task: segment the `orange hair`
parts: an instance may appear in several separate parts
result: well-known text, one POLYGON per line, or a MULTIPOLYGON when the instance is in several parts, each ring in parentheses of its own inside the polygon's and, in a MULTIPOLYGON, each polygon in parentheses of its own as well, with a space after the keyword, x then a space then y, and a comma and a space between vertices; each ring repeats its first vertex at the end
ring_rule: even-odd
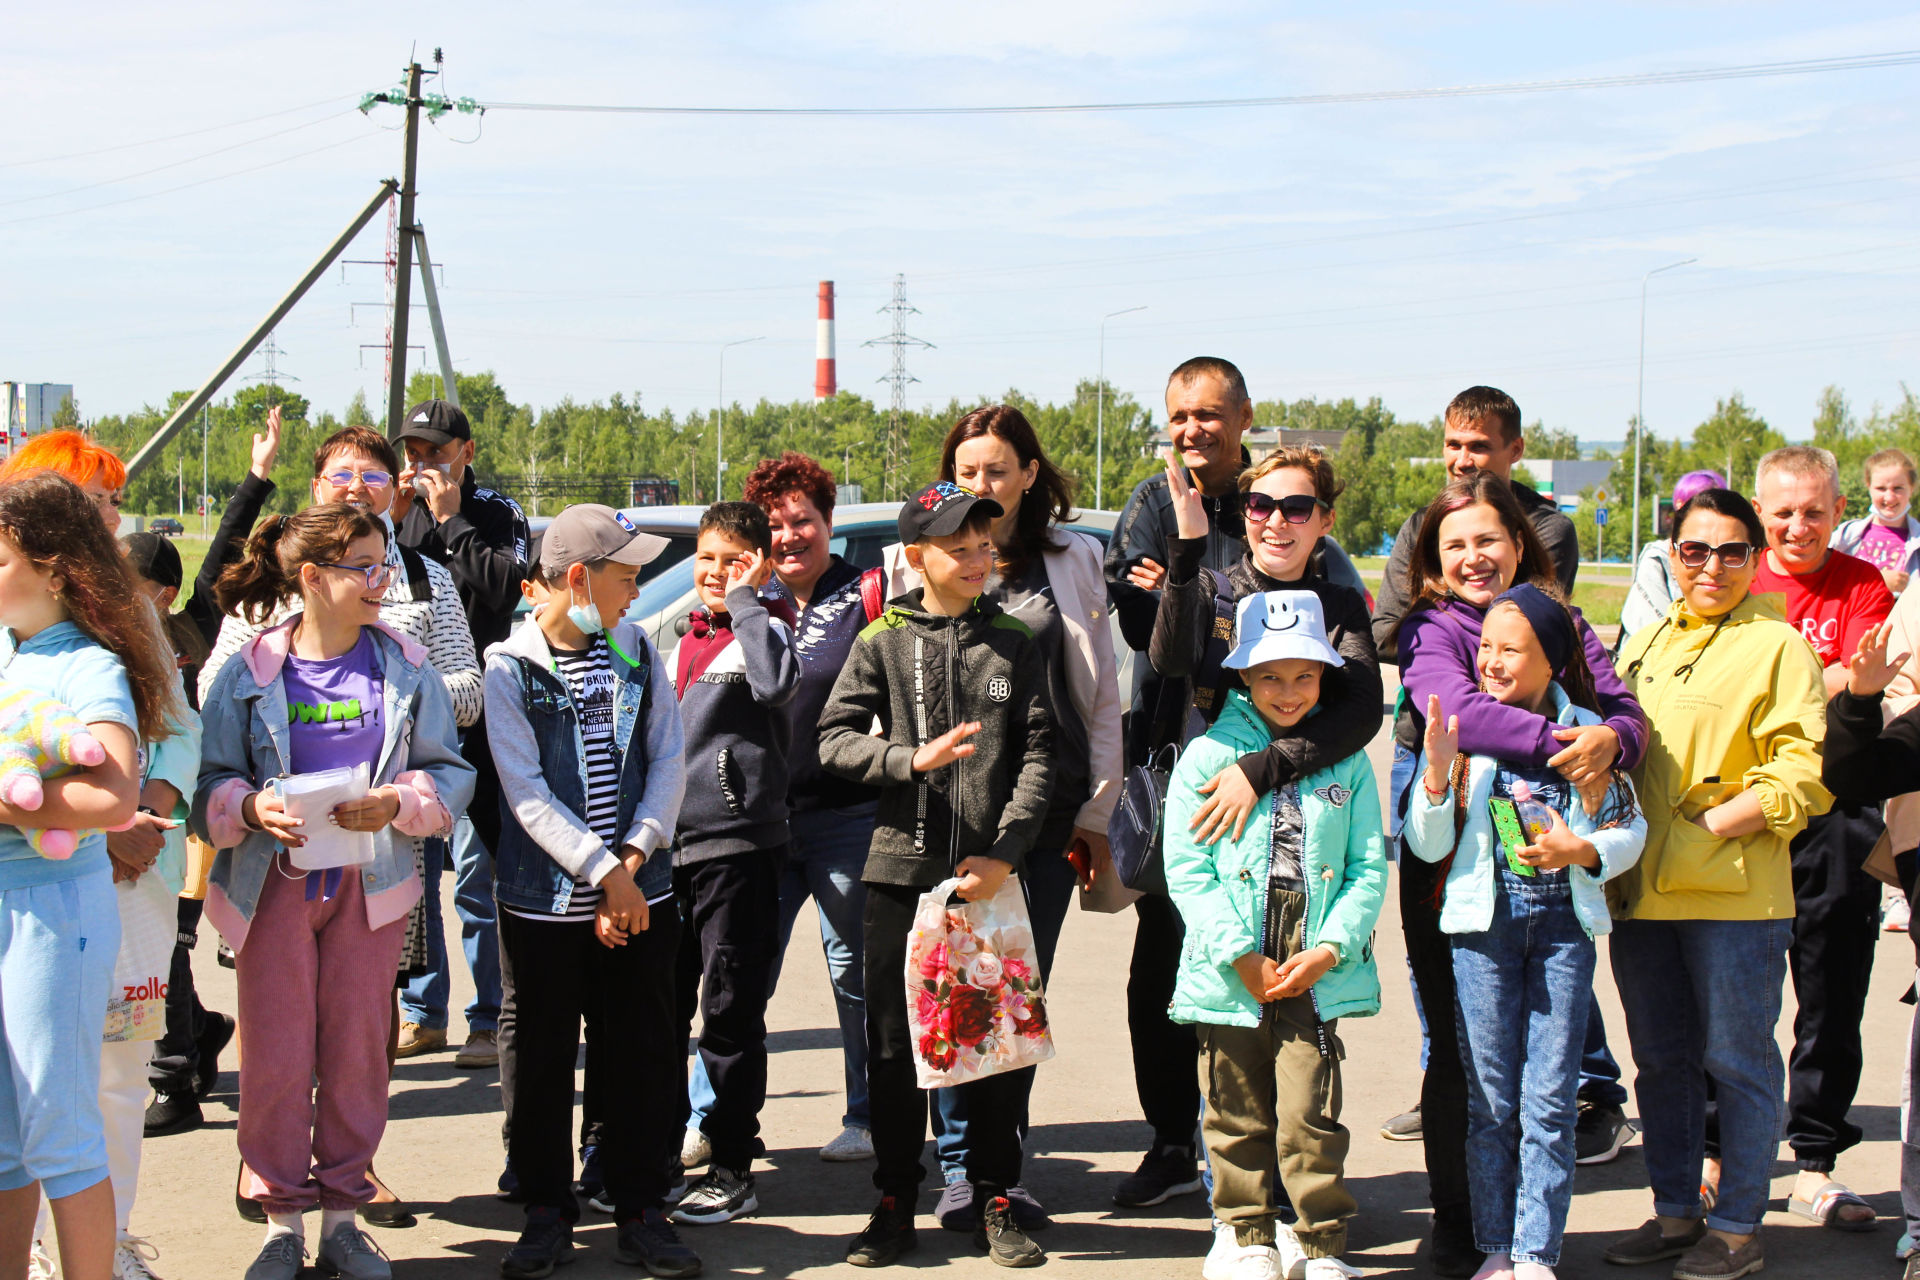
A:
POLYGON ((124 487, 127 476, 125 465, 117 455, 78 430, 61 430, 44 433, 32 439, 0 465, 0 481, 5 481, 35 470, 52 470, 81 486, 96 482, 106 488, 116 490, 124 487))

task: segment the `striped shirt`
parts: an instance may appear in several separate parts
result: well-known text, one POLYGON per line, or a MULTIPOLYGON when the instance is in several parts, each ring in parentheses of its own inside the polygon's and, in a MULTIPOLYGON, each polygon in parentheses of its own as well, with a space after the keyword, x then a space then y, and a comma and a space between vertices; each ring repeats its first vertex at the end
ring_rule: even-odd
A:
MULTIPOLYGON (((586 650, 550 649, 557 670, 568 686, 576 711, 585 753, 587 791, 584 821, 609 849, 619 850, 621 833, 617 827, 621 761, 614 734, 615 681, 610 652, 604 636, 596 636, 586 650)), ((503 908, 522 919, 549 921, 589 920, 604 896, 600 888, 577 878, 566 913, 535 912, 503 908)))

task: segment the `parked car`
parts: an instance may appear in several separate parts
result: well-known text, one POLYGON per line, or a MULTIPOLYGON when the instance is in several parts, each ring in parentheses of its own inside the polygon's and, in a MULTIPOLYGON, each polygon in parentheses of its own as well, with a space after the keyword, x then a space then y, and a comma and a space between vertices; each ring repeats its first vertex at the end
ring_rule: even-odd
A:
POLYGON ((159 535, 171 537, 183 535, 185 531, 184 526, 180 520, 170 517, 159 517, 149 522, 147 526, 149 531, 159 535))
MULTIPOLYGON (((683 505, 667 507, 633 507, 622 510, 639 530, 669 538, 669 549, 642 569, 639 595, 625 617, 643 628, 661 652, 669 655, 680 639, 679 626, 699 604, 693 583, 693 557, 702 506, 683 505)), ((832 551, 863 570, 881 565, 885 548, 898 540, 899 502, 851 504, 834 509, 832 551)), ((1119 513, 1106 511, 1079 511, 1070 527, 1095 538, 1104 549, 1111 535, 1119 513)), ((1120 636, 1117 618, 1111 622, 1122 690, 1131 688, 1132 654, 1120 636)), ((551 521, 544 517, 528 521, 537 533, 551 521)))

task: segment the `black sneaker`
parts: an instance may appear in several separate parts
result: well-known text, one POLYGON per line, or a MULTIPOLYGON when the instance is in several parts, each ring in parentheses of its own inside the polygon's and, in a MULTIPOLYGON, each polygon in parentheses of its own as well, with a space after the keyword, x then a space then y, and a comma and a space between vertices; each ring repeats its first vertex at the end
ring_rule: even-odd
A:
POLYGON ((509 1203, 524 1203, 525 1199, 517 1174, 508 1159, 499 1177, 495 1195, 496 1199, 509 1203))
POLYGON ((686 1191, 670 1215, 674 1222, 692 1225, 709 1225, 723 1223, 753 1212, 758 1206, 754 1192, 755 1180, 751 1173, 736 1172, 714 1163, 705 1174, 686 1191))
POLYGON ((654 1208, 644 1211, 641 1217, 619 1224, 616 1248, 616 1259, 624 1264, 644 1266, 651 1275, 658 1277, 691 1277, 701 1274, 702 1262, 696 1252, 681 1241, 672 1223, 662 1210, 654 1208))
POLYGON ((1455 1280, 1470 1280, 1484 1263, 1486 1256, 1475 1247, 1473 1230, 1469 1216, 1465 1210, 1435 1210, 1428 1250, 1429 1265, 1437 1275, 1455 1280))
POLYGON ((198 1128, 205 1122, 199 1101, 190 1094, 174 1094, 158 1092, 144 1112, 144 1137, 151 1138, 184 1133, 198 1128))
POLYGON ((500 1274, 508 1280, 539 1280, 552 1274, 556 1266, 574 1262, 571 1224, 565 1221, 559 1210, 546 1206, 536 1206, 528 1208, 525 1226, 519 1238, 501 1261, 500 1274))
POLYGON ((1416 1103, 1412 1109, 1391 1118, 1382 1125, 1380 1133, 1383 1138, 1392 1141, 1423 1141, 1423 1122, 1420 1104, 1416 1103))
POLYGON ((209 1012, 207 1025, 196 1042, 198 1059, 195 1076, 196 1097, 203 1100, 211 1093, 216 1083, 219 1072, 218 1057, 235 1035, 236 1019, 230 1015, 209 1012))
POLYGON ((1201 1190, 1204 1184, 1196 1166, 1192 1147, 1180 1145, 1159 1145, 1147 1153, 1135 1173, 1126 1178, 1113 1194, 1114 1203, 1123 1207, 1136 1208, 1161 1204, 1174 1196, 1201 1190))
POLYGON ((1010 1201, 1002 1194, 986 1200, 982 1207, 980 1224, 974 1232, 974 1248, 988 1253, 991 1261, 997 1265, 1012 1268, 1036 1266, 1045 1260, 1044 1251, 1016 1223, 1010 1201))
POLYGON ((582 1164, 580 1178, 573 1183, 573 1191, 576 1197, 586 1202, 589 1207, 604 1213, 612 1213, 612 1202, 606 1191, 604 1179, 602 1174, 597 1144, 587 1144, 579 1149, 582 1164))
POLYGON ((914 1225, 914 1205, 890 1195, 882 1197, 863 1231, 849 1243, 845 1257, 850 1264, 862 1267, 879 1267, 892 1265, 904 1254, 917 1248, 917 1236, 914 1225))
POLYGON ((1607 1163, 1615 1160, 1633 1135, 1634 1129, 1618 1105, 1580 1102, 1576 1127, 1576 1165, 1594 1165, 1607 1163))

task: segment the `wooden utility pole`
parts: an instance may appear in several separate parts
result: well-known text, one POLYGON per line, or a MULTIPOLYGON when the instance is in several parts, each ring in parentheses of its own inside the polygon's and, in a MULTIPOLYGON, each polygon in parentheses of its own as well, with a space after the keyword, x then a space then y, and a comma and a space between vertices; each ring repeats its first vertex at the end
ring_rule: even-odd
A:
POLYGON ((399 211, 391 334, 388 418, 388 433, 391 438, 399 433, 406 408, 406 362, 415 226, 416 173, 421 97, 422 66, 416 61, 408 64, 405 101, 404 160, 399 211))

